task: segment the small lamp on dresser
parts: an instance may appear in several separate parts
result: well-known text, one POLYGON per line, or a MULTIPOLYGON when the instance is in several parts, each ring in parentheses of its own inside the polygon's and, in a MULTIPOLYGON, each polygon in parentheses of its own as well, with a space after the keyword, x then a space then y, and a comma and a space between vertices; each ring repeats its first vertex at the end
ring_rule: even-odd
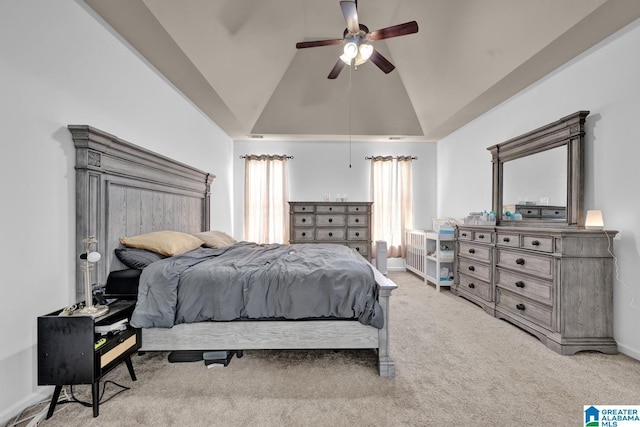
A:
POLYGON ((585 229, 600 230, 604 229, 603 215, 601 210, 588 210, 586 216, 585 225, 585 229))

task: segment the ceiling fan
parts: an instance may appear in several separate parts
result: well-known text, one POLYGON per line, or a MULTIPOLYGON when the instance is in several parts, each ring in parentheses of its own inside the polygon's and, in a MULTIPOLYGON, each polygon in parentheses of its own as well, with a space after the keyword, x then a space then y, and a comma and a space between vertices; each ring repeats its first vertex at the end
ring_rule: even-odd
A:
POLYGON ((342 39, 336 39, 300 42, 296 43, 297 49, 344 44, 343 53, 329 74, 328 79, 336 79, 344 66, 352 64, 356 67, 370 60, 386 74, 394 70, 395 66, 376 50, 372 46, 371 42, 419 32, 417 21, 412 21, 369 32, 369 28, 358 21, 357 6, 357 0, 353 1, 340 1, 340 6, 347 25, 344 31, 342 39))

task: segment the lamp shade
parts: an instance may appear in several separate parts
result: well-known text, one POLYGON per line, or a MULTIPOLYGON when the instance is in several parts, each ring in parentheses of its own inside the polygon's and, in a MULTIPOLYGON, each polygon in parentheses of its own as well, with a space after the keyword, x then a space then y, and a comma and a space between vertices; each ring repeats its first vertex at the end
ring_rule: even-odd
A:
POLYGON ((604 227, 603 215, 601 210, 588 210, 586 216, 585 224, 585 228, 588 229, 602 230, 604 227))

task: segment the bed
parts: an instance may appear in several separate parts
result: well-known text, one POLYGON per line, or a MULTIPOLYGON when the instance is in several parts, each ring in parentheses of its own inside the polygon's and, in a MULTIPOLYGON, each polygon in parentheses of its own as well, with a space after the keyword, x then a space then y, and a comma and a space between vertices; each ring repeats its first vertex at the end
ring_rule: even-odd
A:
MULTIPOLYGON (((105 284, 111 272, 127 269, 115 254, 116 249, 124 248, 119 238, 165 230, 193 234, 211 230, 210 217, 210 188, 215 176, 132 144, 108 133, 86 125, 68 125, 76 150, 76 250, 78 255, 85 251, 82 240, 90 235, 95 235, 98 241, 96 250, 104 256, 96 265, 95 278, 97 284, 105 284)), ((392 292, 397 286, 371 266, 375 287, 374 298, 381 311, 382 321, 376 327, 359 321, 328 318, 292 320, 222 321, 207 321, 177 324, 171 327, 141 327, 142 351, 302 349, 373 349, 377 352, 379 376, 394 377, 395 365, 389 353, 389 300, 392 292)), ((84 298, 82 268, 77 256, 76 287, 77 301, 84 298)))

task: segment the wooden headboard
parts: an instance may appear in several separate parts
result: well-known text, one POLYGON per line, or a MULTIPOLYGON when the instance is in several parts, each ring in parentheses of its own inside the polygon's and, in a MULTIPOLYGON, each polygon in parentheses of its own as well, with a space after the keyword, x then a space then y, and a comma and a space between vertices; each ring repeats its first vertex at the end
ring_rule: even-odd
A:
POLYGON ((103 257, 97 264, 93 279, 97 285, 104 285, 110 271, 126 268, 115 256, 114 250, 120 246, 119 237, 131 236, 153 231, 172 230, 193 233, 210 229, 210 186, 215 176, 147 150, 87 125, 68 125, 76 150, 76 296, 78 301, 84 299, 83 275, 79 255, 86 250, 82 240, 93 234, 98 241, 96 249, 103 257))

